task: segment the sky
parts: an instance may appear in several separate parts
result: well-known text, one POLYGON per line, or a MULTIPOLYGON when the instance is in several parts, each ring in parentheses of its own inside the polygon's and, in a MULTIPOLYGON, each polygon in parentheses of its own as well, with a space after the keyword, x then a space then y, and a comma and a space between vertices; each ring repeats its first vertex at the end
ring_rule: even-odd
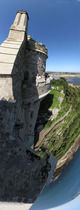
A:
POLYGON ((61 72, 79 72, 80 74, 80 0, 0 0, 0 45, 8 36, 9 30, 15 18, 16 14, 18 10, 25 10, 28 12, 29 16, 28 30, 28 34, 32 36, 33 39, 40 43, 41 42, 47 46, 48 50, 48 58, 46 64, 46 71, 61 72))

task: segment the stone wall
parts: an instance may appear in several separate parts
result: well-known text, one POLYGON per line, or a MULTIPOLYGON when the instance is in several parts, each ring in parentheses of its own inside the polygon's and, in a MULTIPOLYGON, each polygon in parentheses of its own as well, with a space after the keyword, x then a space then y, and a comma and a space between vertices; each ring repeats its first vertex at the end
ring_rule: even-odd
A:
POLYGON ((6 201, 10 202, 11 201, 16 202, 14 201, 21 202, 27 202, 31 203, 35 201, 39 194, 42 190, 46 184, 47 180, 48 182, 50 180, 56 166, 56 160, 55 158, 52 162, 50 157, 49 156, 44 159, 40 159, 33 151, 23 146, 21 141, 17 138, 11 138, 8 133, 3 133, 2 127, 0 125, 0 135, 1 133, 0 142, 0 201, 6 201), (51 175, 49 174, 52 173, 51 175), (48 179, 49 176, 49 180, 48 179))
MULTIPOLYGON (((23 142, 27 145, 31 147, 34 143, 34 130, 38 112, 40 103, 40 99, 41 99, 49 93, 50 87, 50 80, 47 84, 44 79, 40 84, 36 84, 36 75, 38 71, 41 75, 43 71, 45 71, 46 66, 47 52, 47 48, 41 43, 38 44, 37 41, 33 40, 29 34, 27 37, 27 28, 29 16, 28 16, 27 12, 19 10, 17 14, 13 24, 10 29, 9 35, 7 39, 4 41, 0 47, 0 99, 2 100, 4 99, 8 101, 10 100, 14 100, 16 105, 16 110, 15 121, 10 125, 12 125, 12 129, 10 127, 10 134, 13 129, 13 135, 18 137, 22 139, 23 142), (33 117, 30 116, 33 115, 33 117)), ((8 114, 7 118, 9 117, 10 122, 11 122, 10 118, 8 114)), ((5 117, 4 121, 6 125, 5 117)))
POLYGON ((25 56, 26 61, 25 61, 27 72, 28 70, 31 75, 32 82, 33 81, 35 81, 36 75, 38 73, 40 73, 41 76, 44 71, 45 73, 46 64, 46 60, 48 56, 47 53, 47 48, 41 43, 37 43, 37 41, 33 40, 31 36, 28 36, 27 39, 27 43, 26 54, 26 58, 25 56))
POLYGON ((0 200, 9 201, 20 201, 26 202, 32 199, 31 202, 32 202, 36 199, 38 195, 45 185, 48 178, 48 182, 49 182, 51 175, 54 171, 56 164, 56 159, 47 157, 44 160, 35 155, 33 150, 30 149, 34 147, 34 130, 37 118, 40 102, 50 91, 50 81, 42 81, 37 84, 36 81, 36 75, 38 71, 41 75, 44 70, 45 72, 47 53, 47 48, 43 44, 39 44, 33 40, 29 36, 27 40, 27 32, 28 20, 29 18, 27 12, 19 10, 17 14, 13 24, 10 29, 8 38, 4 41, 0 47, 0 161, 1 159, 0 166, 0 200))

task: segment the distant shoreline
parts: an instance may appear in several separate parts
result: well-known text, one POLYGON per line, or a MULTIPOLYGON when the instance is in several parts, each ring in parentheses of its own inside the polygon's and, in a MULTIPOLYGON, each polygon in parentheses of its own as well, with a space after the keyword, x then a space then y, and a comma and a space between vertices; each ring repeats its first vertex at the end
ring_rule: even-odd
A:
POLYGON ((75 77, 80 78, 80 73, 75 73, 61 72, 45 72, 49 74, 48 75, 52 76, 50 75, 52 75, 56 77, 73 77, 74 78, 75 77))
POLYGON ((48 76, 52 79, 50 80, 55 79, 60 79, 61 77, 66 79, 67 83, 71 86, 74 86, 75 88, 75 84, 78 88, 80 85, 80 73, 56 73, 58 72, 53 73, 55 72, 51 73, 52 72, 48 73, 48 76))
POLYGON ((68 85, 74 87, 80 87, 80 84, 76 84, 68 82, 68 85))

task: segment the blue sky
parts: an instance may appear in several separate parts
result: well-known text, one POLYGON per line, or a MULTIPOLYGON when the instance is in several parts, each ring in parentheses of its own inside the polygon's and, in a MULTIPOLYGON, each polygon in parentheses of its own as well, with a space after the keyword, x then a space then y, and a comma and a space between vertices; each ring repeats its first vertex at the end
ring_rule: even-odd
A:
POLYGON ((55 71, 72 72, 79 72, 80 74, 80 0, 1 0, 0 3, 0 44, 7 38, 9 31, 9 29, 13 22, 17 11, 20 9, 25 10, 27 11, 29 15, 28 34, 32 35, 32 38, 36 40, 45 44, 48 49, 48 58, 46 68, 47 71, 52 71, 57 72, 55 71))

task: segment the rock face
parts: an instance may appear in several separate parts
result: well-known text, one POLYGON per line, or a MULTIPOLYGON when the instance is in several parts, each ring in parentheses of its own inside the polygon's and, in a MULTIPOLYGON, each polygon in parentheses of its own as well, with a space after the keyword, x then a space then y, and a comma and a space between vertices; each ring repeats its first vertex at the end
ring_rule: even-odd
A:
POLYGON ((0 200, 3 201, 12 201, 27 202, 31 203, 34 202, 37 197, 46 184, 49 184, 49 182, 53 174, 56 164, 55 158, 50 156, 45 159, 41 159, 29 148, 24 147, 20 141, 20 139, 15 139, 11 138, 8 133, 3 134, 3 130, 0 129, 1 136, 0 143, 0 187, 0 200))
POLYGON ((0 194, 0 200, 15 200, 27 202, 31 199, 31 203, 35 200, 47 181, 51 177, 56 165, 56 159, 51 157, 50 155, 43 160, 38 157, 32 149, 34 145, 34 130, 41 100, 49 93, 50 89, 50 80, 44 80, 36 81, 36 75, 38 71, 41 75, 44 70, 45 72, 47 53, 47 49, 42 43, 38 44, 36 41, 32 40, 31 36, 27 36, 27 30, 29 17, 27 12, 20 10, 17 14, 13 24, 10 29, 8 38, 4 41, 0 47, 0 161, 1 159, 0 168, 0 183, 1 187, 0 194))

